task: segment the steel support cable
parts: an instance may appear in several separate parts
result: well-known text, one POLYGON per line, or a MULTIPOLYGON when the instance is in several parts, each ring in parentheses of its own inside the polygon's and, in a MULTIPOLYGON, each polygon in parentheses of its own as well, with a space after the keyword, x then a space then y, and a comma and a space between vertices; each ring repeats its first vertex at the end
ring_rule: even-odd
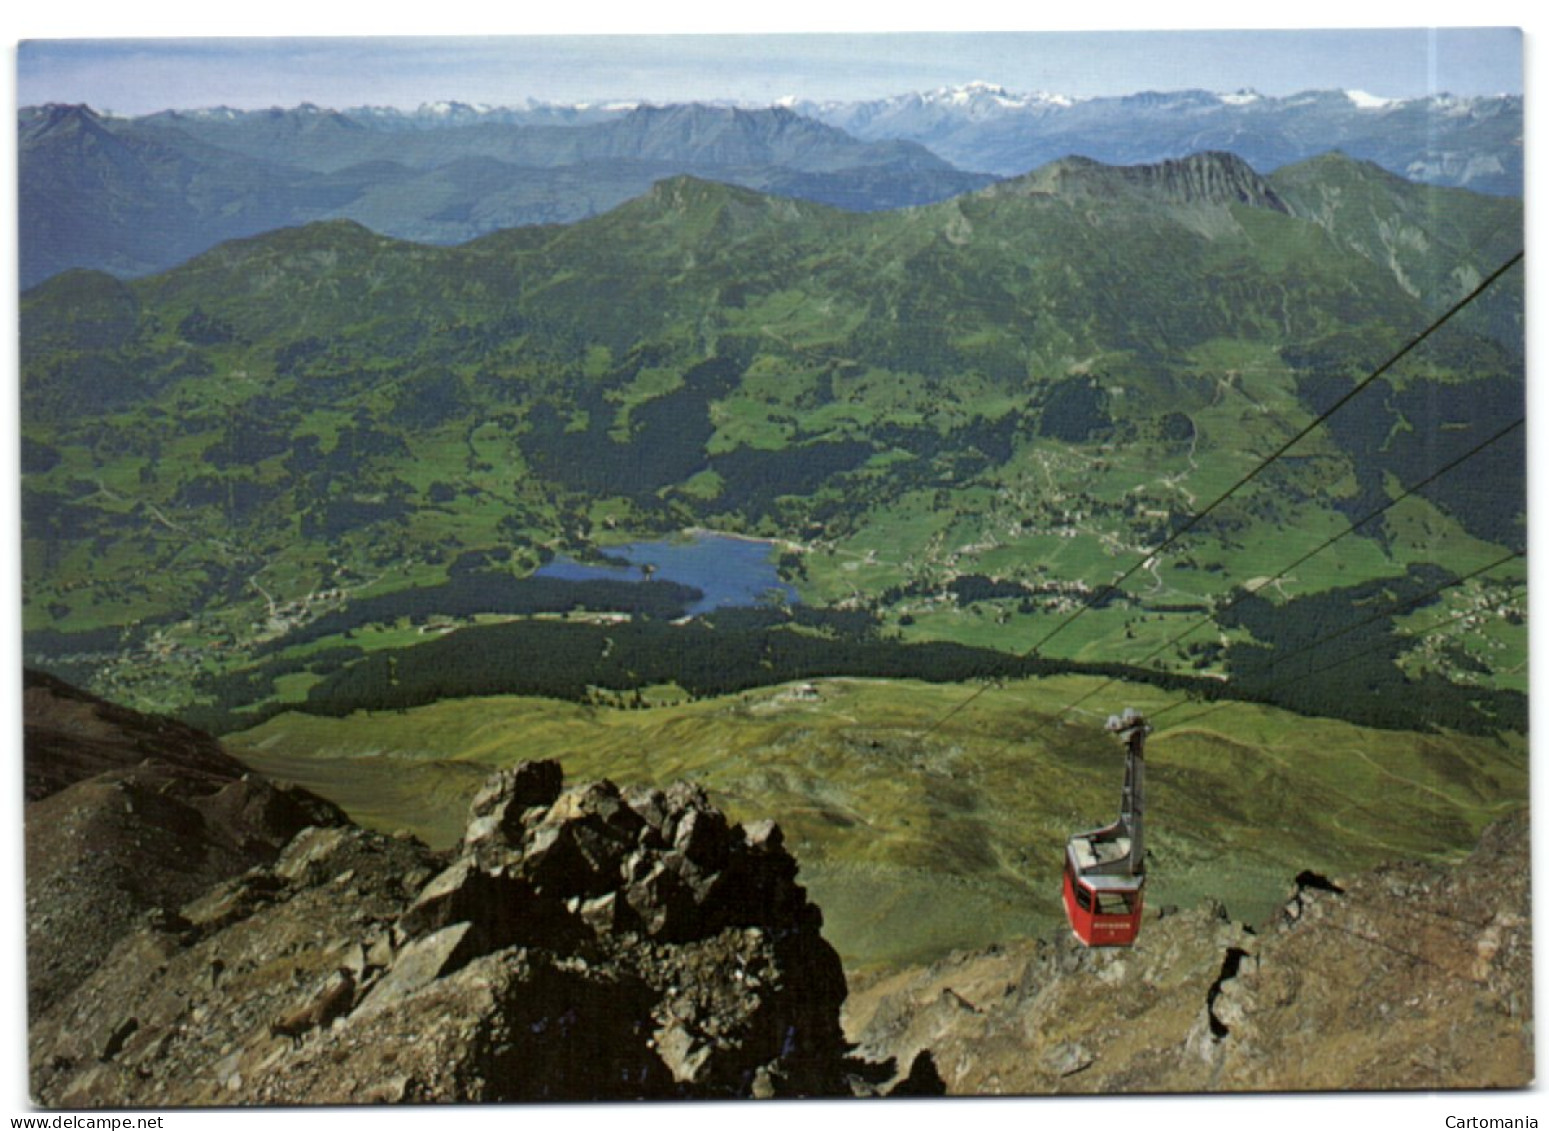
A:
MULTIPOLYGON (((1168 650, 1247 598, 1286 576, 1291 571, 1456 468, 1526 423, 1524 416, 1503 428, 1487 439, 1407 488, 1383 505, 1378 507, 1283 568, 1254 590, 1242 589, 1225 604, 1193 622, 1190 626, 1132 663, 1138 666, 1168 650)), ((1050 717, 1050 723, 1071 711, 1119 681, 1120 676, 1112 676, 1050 717)))
POLYGON ((1362 627, 1387 618, 1398 612, 1426 601, 1479 575, 1490 571, 1513 560, 1527 556, 1525 550, 1515 550, 1490 563, 1418 595, 1391 604, 1383 610, 1351 623, 1334 632, 1285 653, 1272 656, 1270 662, 1240 677, 1245 682, 1271 671, 1290 659, 1322 647, 1362 627))
MULTIPOLYGON (((1300 653, 1312 650, 1363 625, 1392 615, 1410 604, 1418 603, 1524 554, 1518 551, 1431 591, 1395 605, 1384 612, 1315 641, 1296 651, 1300 653)), ((1259 690, 1259 694, 1266 694, 1309 678, 1322 672, 1385 649, 1392 643, 1386 639, 1379 645, 1356 652, 1315 670, 1267 685, 1259 690)), ((1274 702, 1227 697, 1198 713, 1173 724, 1173 728, 1193 722, 1231 706, 1251 702, 1274 707, 1274 702)), ((1405 639, 1420 639, 1474 614, 1480 610, 1465 610, 1421 630, 1396 633, 1405 639)), ((1047 719, 1021 738, 1025 742, 1037 736, 1080 703, 1091 697, 1091 692, 1047 719)), ((1196 699, 1185 697, 1154 711, 1145 712, 1147 721, 1151 722, 1181 707, 1196 703, 1196 699)), ((1504 598, 1484 606, 1488 610, 1501 607, 1525 587, 1525 583, 1516 583, 1504 598)), ((991 751, 992 759, 1013 743, 1007 738, 991 751)), ((1258 675, 1278 665, 1278 661, 1249 675, 1258 675)), ((1098 690, 1118 681, 1115 677, 1105 682, 1098 690)))
MULTIPOLYGON (((1363 626, 1385 618, 1446 591, 1517 558, 1525 557, 1525 551, 1514 551, 1499 559, 1431 590, 1390 605, 1384 610, 1276 658, 1273 662, 1247 674, 1247 680, 1271 670, 1287 659, 1314 650, 1363 626)), ((1353 653, 1319 669, 1268 685, 1260 690, 1260 694, 1274 691, 1389 646, 1390 640, 1379 645, 1353 653)), ((1418 632, 1399 632, 1403 638, 1420 638, 1474 614, 1477 610, 1466 610, 1418 632)), ((1028 741, 1046 729, 1062 716, 1093 695, 1095 691, 1085 695, 1047 719, 1021 740, 1028 741)), ((1198 700, 1186 697, 1145 715, 1151 721, 1198 700)), ((1232 697, 1182 721, 1191 722, 1227 707, 1249 701, 1232 697)), ((1518 582, 1504 599, 1487 605, 1486 609, 1498 608, 1513 596, 1524 584, 1518 582)), ((1012 743, 1008 738, 992 751, 992 758, 1012 743)), ((1118 677, 1111 677, 1096 690, 1105 688, 1118 681, 1118 677)))
POLYGON ((1523 259, 1524 253, 1519 251, 1458 302, 1348 391, 1219 496, 1113 581, 1107 584, 1098 594, 1032 646, 1024 655, 1035 653, 1082 615, 1175 542, 1279 459, 1289 450, 1382 376, 1494 283, 1504 273, 1523 259))
MULTIPOLYGON (((1030 656, 1107 594, 1115 589, 1178 538, 1325 420, 1410 352, 1522 258, 1524 253, 1518 252, 1477 287, 1327 410, 1278 449, 1181 528, 1048 634, 1020 655, 1024 658, 1030 656)), ((1525 423, 1525 419, 1519 419, 1468 451, 1404 490, 1401 494, 1362 518, 1283 569, 1269 580, 1276 580, 1332 544, 1436 480, 1525 423)), ((1467 610, 1420 631, 1401 633, 1404 637, 1421 639, 1479 611, 1467 610)), ((990 687, 986 684, 941 717, 923 733, 927 735, 972 703, 990 687)), ((1033 732, 1036 734, 1057 719, 1118 680, 1111 677, 1096 689, 1063 708, 1033 732)), ((1520 550, 1439 588, 1436 593, 1452 587, 1526 553, 1520 550)), ((1384 641, 1381 645, 1344 657, 1321 670, 1334 668, 1390 646, 1391 641, 1384 641)), ((1211 618, 1203 619, 1141 660, 1149 659, 1184 638, 1211 618)), ((1344 635, 1374 618, 1368 618, 1308 647, 1317 646, 1344 635)), ((1153 719, 1193 700, 1183 699, 1147 716, 1153 719)), ((1234 701, 1227 701, 1183 721, 1189 722, 1231 705, 1234 701)), ((1291 684, 1319 673, 1312 671, 1285 681, 1268 689, 1291 684)), ((1503 604, 1523 587, 1519 582, 1504 599, 1486 607, 1495 608, 1503 604)), ((1231 607, 1250 594, 1242 592, 1217 613, 1231 607)), ((1389 616, 1406 606, 1402 602, 1380 616, 1389 616)), ((1435 592, 1411 599, 1409 605, 1435 595, 1435 592)), ((1001 744, 1000 750, 1011 744, 1008 740, 1001 744)), ((1405 955, 1424 961, 1419 955, 1405 955)), ((1360 808, 1353 798, 1346 798, 1360 808)), ((1291 653, 1276 660, 1290 658, 1291 653)))
MULTIPOLYGON (((1016 654, 1020 660, 1029 658, 1125 582, 1284 455, 1288 451, 1391 369, 1399 362, 1483 293, 1508 271, 1522 261, 1525 253, 1518 251, 1486 277, 1466 295, 1409 340, 1385 361, 1215 499, 1093 596, 1027 649, 1016 654)), ((974 702, 990 688, 986 683, 943 714, 920 733, 926 738, 974 702)))
MULTIPOLYGON (((1402 634, 1409 638, 1420 639, 1432 635, 1471 615, 1480 610, 1466 610, 1419 630, 1402 634)), ((1352 795, 1325 785, 1329 792, 1350 803, 1350 807, 1378 821, 1383 817, 1352 795)), ((1241 705, 1239 699, 1222 702, 1172 725, 1173 729, 1192 723, 1233 705, 1241 705)), ((1423 913, 1427 918, 1442 919, 1461 925, 1466 929, 1476 929, 1481 925, 1463 917, 1428 911, 1423 913)), ((1321 669, 1325 671, 1382 650, 1385 644, 1354 653, 1321 669)), ((1525 583, 1519 581, 1505 597, 1486 607, 1493 609, 1504 605, 1521 590, 1525 589, 1525 583)), ((1320 673, 1310 672, 1275 685, 1282 687, 1320 673)), ((1409 913, 1418 917, 1421 913, 1417 910, 1409 913)), ((1147 718, 1156 718, 1156 712, 1147 718)))
MULTIPOLYGON (((1319 668, 1272 683, 1260 689, 1260 694, 1276 691, 1385 649, 1390 646, 1392 640, 1384 640, 1380 644, 1351 653, 1319 668)), ((1481 611, 1477 608, 1459 612, 1418 630, 1395 633, 1405 639, 1420 639, 1438 632, 1481 611)), ((1199 713, 1172 724, 1173 728, 1195 721, 1230 706, 1252 701, 1269 707, 1275 704, 1229 697, 1199 713)), ((1517 582, 1502 599, 1488 604, 1483 609, 1487 611, 1502 607, 1520 591, 1526 588, 1525 582, 1517 582)), ((1150 721, 1197 700, 1184 698, 1146 716, 1150 721)), ((1450 583, 1442 589, 1453 587, 1471 578, 1474 573, 1450 583)), ((1300 650, 1305 651, 1335 637, 1331 636, 1300 650)), ((1485 569, 1494 568, 1503 562, 1497 562, 1485 569)), ((1382 616, 1390 615, 1398 609, 1393 609, 1382 616)), ((1252 674, 1259 674, 1270 669, 1266 668, 1252 674)), ((1348 629, 1334 635, 1343 635, 1348 629)))

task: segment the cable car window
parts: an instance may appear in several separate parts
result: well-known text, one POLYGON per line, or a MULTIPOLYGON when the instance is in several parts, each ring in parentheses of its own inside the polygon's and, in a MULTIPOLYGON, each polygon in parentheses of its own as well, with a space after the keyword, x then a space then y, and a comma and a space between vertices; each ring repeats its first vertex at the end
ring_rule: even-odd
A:
POLYGON ((1090 912, 1092 909, 1092 894, 1084 887, 1077 883, 1074 888, 1074 892, 1077 905, 1083 910, 1090 912))
POLYGON ((1097 898, 1097 912, 1101 914, 1126 915, 1133 913, 1134 908, 1133 896, 1129 893, 1111 892, 1099 892, 1097 898))

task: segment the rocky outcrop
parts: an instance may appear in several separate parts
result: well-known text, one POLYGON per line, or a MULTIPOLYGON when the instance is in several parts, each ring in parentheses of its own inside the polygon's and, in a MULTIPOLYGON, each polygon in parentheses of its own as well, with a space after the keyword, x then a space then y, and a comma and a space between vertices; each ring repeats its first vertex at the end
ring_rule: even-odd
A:
POLYGON ((50 1004, 32 1026, 32 1081, 38 1102, 69 1107, 543 1100, 875 1094, 896 1074, 911 1093, 940 1088, 927 1059, 904 1072, 852 1058, 838 1023, 846 979, 775 824, 731 825, 697 786, 621 790, 605 780, 565 787, 557 763, 526 763, 495 775, 474 799, 462 844, 440 856, 410 838, 388 837, 350 826, 306 828, 271 863, 254 866, 130 930, 73 992, 50 1004))
POLYGON ((1128 183, 1149 194, 1178 203, 1240 204, 1290 214, 1290 209, 1269 184, 1238 156, 1224 152, 1207 152, 1152 164, 1122 167, 1119 171, 1128 183))
POLYGON ((1297 877, 1282 912, 1257 931, 1233 921, 1219 904, 1149 917, 1133 949, 1086 950, 1066 935, 957 956, 851 988, 846 1027, 863 1055, 905 1062, 929 1049, 949 1093, 969 1094, 1432 1089, 1525 1087, 1533 1078, 1528 822, 1525 812, 1487 829, 1475 854, 1458 866, 1402 862, 1339 882, 1306 871, 1297 877))

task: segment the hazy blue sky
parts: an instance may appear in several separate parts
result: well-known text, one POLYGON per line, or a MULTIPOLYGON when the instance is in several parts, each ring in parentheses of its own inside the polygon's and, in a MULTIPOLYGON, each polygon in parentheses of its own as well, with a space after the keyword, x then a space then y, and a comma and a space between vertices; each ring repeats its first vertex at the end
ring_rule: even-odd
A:
POLYGON ((787 94, 815 98, 865 98, 985 79, 1022 92, 1040 90, 1079 96, 1197 87, 1224 92, 1249 87, 1270 95, 1329 88, 1357 89, 1392 98, 1441 91, 1462 94, 1522 92, 1522 44, 1515 29, 1482 29, 840 34, 592 36, 314 39, 67 39, 25 41, 18 50, 18 98, 22 105, 53 101, 84 102, 121 113, 142 113, 170 107, 381 104, 409 107, 441 99, 508 104, 530 97, 548 101, 733 99, 766 103, 787 94))

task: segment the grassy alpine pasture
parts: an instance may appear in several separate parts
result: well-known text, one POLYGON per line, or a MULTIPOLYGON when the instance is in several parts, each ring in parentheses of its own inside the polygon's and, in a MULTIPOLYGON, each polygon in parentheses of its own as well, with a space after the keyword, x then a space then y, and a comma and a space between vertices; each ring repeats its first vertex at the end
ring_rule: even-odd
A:
MULTIPOLYGON (((572 780, 606 776, 621 784, 699 780, 735 819, 777 818, 827 919, 825 930, 852 969, 927 960, 946 951, 1046 932, 1061 922, 1057 890, 1063 841, 1069 833, 1113 820, 1124 761, 1119 743, 1101 730, 1103 716, 1127 706, 1157 712, 1177 700, 1153 687, 1115 683, 1063 719, 1056 713, 1100 685, 1091 677, 1059 677, 990 687, 860 679, 825 679, 637 711, 514 697, 445 701, 404 712, 360 712, 339 720, 287 713, 224 741, 254 768, 316 788, 372 827, 411 830, 436 845, 448 845, 461 830, 468 798, 489 769, 530 758, 558 758, 572 780)), ((1451 858, 1469 850, 1485 823, 1527 802, 1527 752, 1524 740, 1381 731, 1254 706, 1187 704, 1160 717, 1147 751, 1151 906, 1188 906, 1205 897, 1220 898, 1236 918, 1258 923, 1273 912, 1299 870, 1334 876, 1397 857, 1451 858)))

